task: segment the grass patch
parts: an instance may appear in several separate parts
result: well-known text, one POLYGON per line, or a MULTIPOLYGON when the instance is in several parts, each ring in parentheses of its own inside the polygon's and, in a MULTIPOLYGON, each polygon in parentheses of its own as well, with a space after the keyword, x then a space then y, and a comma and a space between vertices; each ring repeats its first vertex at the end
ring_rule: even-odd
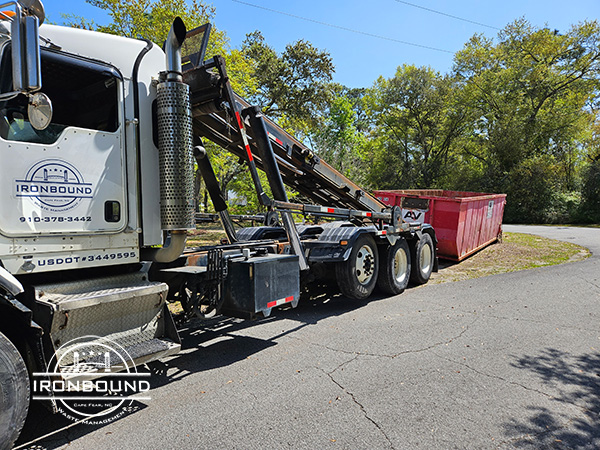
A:
POLYGON ((188 248, 217 245, 221 243, 221 240, 226 239, 226 234, 219 223, 200 224, 195 230, 188 232, 188 238, 186 244, 188 248))
POLYGON ((590 252, 583 247, 570 243, 522 233, 504 233, 503 241, 487 247, 481 251, 460 263, 456 263, 440 260, 440 271, 433 274, 430 283, 436 284, 477 278, 485 276, 560 264, 582 260, 590 256, 590 252))

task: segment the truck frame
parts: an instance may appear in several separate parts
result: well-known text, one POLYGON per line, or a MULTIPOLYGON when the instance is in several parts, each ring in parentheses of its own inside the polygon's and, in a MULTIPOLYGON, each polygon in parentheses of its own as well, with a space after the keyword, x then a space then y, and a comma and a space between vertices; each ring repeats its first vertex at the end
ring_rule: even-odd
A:
MULTIPOLYGON (((32 377, 49 370, 49 365, 70 343, 82 338, 109 339, 127 351, 134 365, 146 364, 176 353, 182 346, 167 303, 180 300, 186 318, 223 315, 250 319, 269 316, 275 307, 297 306, 302 289, 321 278, 337 284, 346 298, 367 299, 376 287, 388 294, 400 294, 410 282, 425 284, 437 266, 436 237, 431 225, 404 222, 400 207, 388 208, 324 161, 232 90, 222 56, 204 59, 210 24, 188 32, 180 18, 175 19, 163 50, 151 42, 44 24, 44 11, 40 1, 13 0, 0 5, 0 43, 0 188, 4 194, 0 206, 0 386, 0 448, 10 448, 18 437, 28 412, 32 377), (247 164, 259 202, 267 210, 262 226, 236 229, 204 146, 206 139, 233 153, 247 164), (193 249, 186 248, 187 231, 196 227, 193 179, 196 164, 227 237, 227 244, 193 249), (298 192, 311 203, 290 203, 285 185, 298 192), (322 223, 314 225, 294 223, 294 215, 317 217, 322 223), (265 171, 273 199, 264 190, 257 170, 265 171)), ((81 361, 64 358, 45 377, 51 380, 67 377, 81 361)), ((57 410, 56 401, 49 399, 49 408, 57 410)), ((85 360, 89 371, 94 362, 92 357, 85 360)))

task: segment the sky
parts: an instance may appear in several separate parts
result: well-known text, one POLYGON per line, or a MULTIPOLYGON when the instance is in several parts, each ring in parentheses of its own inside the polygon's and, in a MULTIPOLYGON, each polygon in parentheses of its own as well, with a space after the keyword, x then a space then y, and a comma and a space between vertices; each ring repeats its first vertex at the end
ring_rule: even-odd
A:
MULTIPOLYGON (((215 26, 226 32, 232 48, 239 48, 247 34, 256 30, 261 31, 267 43, 281 53, 286 45, 301 40, 309 41, 313 46, 330 53, 336 68, 334 81, 352 88, 370 87, 379 76, 391 78, 400 65, 429 66, 443 74, 452 69, 453 55, 475 34, 479 33, 494 39, 500 29, 522 16, 536 27, 548 27, 564 32, 583 20, 600 20, 600 0, 505 0, 501 1, 465 0, 446 1, 440 0, 348 0, 343 2, 338 0, 212 0, 216 9, 215 26)), ((106 24, 111 21, 105 12, 88 4, 83 0, 43 0, 48 18, 55 23, 62 23, 61 13, 70 13, 92 19, 99 24, 106 24)))

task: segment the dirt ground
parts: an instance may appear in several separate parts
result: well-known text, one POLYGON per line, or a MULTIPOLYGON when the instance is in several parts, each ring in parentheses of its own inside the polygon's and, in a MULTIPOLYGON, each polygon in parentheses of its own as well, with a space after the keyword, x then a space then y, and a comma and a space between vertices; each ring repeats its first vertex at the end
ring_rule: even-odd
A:
POLYGON ((436 284, 464 280, 502 273, 576 261, 584 259, 590 256, 590 252, 585 248, 572 244, 531 235, 516 233, 505 233, 502 241, 491 245, 459 263, 440 259, 439 273, 434 273, 429 283, 436 284))

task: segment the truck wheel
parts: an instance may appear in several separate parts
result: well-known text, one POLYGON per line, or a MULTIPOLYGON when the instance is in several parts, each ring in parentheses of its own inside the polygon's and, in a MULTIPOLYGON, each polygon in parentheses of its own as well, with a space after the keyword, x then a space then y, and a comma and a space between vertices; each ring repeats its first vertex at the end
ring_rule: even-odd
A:
POLYGON ((0 332, 0 449, 10 449, 19 435, 24 424, 29 407, 30 387, 28 373, 24 362, 19 352, 9 340, 0 332))
POLYGON ((428 233, 423 233, 421 237, 417 242, 413 241, 411 248, 411 260, 413 261, 410 280, 415 284, 425 284, 430 279, 434 264, 434 250, 432 238, 428 233))
POLYGON ((362 234, 356 241, 354 245, 347 261, 341 262, 336 264, 336 277, 341 292, 346 296, 355 299, 360 300, 368 298, 374 290, 378 275, 379 264, 377 248, 374 239, 370 235, 362 234))
POLYGON ((399 294, 403 292, 408 284, 411 273, 411 261, 409 245, 404 238, 399 238, 395 245, 387 245, 381 248, 379 275, 377 281, 377 287, 385 293, 393 295, 399 294))

